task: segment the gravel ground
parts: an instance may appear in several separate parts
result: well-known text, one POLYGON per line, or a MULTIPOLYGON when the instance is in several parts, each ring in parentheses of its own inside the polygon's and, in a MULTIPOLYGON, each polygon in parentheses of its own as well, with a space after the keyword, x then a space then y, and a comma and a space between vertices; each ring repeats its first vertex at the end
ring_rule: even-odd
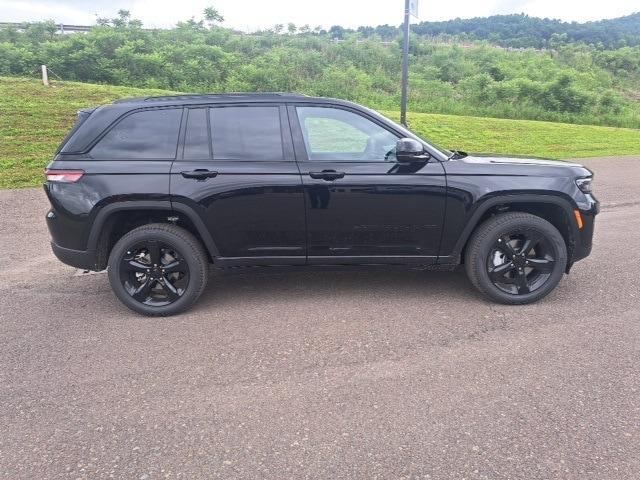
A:
POLYGON ((104 274, 75 276, 75 270, 59 263, 49 251, 44 215, 48 204, 41 190, 0 191, 0 241, 4 250, 0 268, 0 478, 21 479, 88 478, 255 478, 610 479, 640 479, 640 278, 640 157, 583 161, 596 172, 596 193, 603 203, 592 256, 577 264, 552 295, 534 306, 512 307, 490 304, 477 295, 463 274, 389 270, 242 274, 214 278, 198 305, 185 315, 164 319, 144 318, 131 313, 114 298, 104 274))

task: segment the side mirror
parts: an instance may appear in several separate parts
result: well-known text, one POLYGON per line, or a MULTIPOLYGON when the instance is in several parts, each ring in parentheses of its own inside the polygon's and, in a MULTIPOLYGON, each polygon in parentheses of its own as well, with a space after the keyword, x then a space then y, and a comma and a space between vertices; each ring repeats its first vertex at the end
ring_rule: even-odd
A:
POLYGON ((417 140, 410 138, 400 138, 396 144, 396 155, 397 161, 401 163, 420 162, 425 162, 431 157, 425 150, 422 144, 417 140))

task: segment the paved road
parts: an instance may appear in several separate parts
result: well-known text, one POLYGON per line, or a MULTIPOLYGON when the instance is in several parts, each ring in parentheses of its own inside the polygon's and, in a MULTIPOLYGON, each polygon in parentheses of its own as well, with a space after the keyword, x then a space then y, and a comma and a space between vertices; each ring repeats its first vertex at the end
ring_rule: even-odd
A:
POLYGON ((0 318, 0 479, 69 478, 241 478, 622 479, 640 478, 640 372, 640 158, 590 160, 586 163, 597 172, 596 190, 605 207, 599 219, 594 254, 576 267, 553 294, 539 304, 521 308, 492 305, 478 296, 461 273, 378 271, 241 275, 216 279, 193 311, 172 319, 144 319, 123 308, 110 292, 105 275, 74 276, 74 270, 59 264, 47 250, 44 195, 38 190, 0 191, 0 318))

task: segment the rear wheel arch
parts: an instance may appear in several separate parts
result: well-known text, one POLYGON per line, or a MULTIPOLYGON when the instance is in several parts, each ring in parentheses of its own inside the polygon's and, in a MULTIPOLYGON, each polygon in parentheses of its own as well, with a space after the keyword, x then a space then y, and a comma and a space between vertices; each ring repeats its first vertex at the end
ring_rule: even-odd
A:
POLYGON ((184 206, 173 207, 169 201, 159 201, 157 202, 130 202, 108 205, 99 212, 93 223, 88 242, 88 250, 95 252, 95 270, 101 270, 105 268, 111 251, 118 240, 130 231, 141 226, 154 223, 168 223, 178 225, 191 233, 201 242, 207 253, 211 262, 219 255, 218 251, 207 229, 195 212, 184 206))

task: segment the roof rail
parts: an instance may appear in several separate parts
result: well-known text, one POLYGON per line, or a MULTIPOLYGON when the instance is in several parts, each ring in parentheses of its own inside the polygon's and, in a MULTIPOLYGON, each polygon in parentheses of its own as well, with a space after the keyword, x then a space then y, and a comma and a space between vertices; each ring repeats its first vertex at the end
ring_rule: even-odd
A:
POLYGON ((230 93, 198 94, 171 95, 167 96, 154 96, 146 97, 143 101, 156 101, 179 100, 204 99, 210 98, 214 99, 219 98, 232 98, 255 97, 307 97, 303 94, 282 92, 234 92, 230 93))
POLYGON ((157 101, 187 100, 210 99, 232 98, 255 97, 308 97, 304 94, 284 92, 232 92, 230 93, 216 93, 194 94, 181 94, 161 96, 135 97, 116 100, 112 103, 152 102, 157 101))

